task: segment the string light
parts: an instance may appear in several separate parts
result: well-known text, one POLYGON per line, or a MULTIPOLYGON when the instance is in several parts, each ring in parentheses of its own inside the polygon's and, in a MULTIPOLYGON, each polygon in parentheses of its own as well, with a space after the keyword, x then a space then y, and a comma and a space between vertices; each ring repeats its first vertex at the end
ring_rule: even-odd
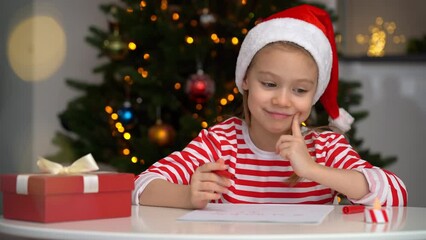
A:
POLYGON ((172 14, 172 18, 174 21, 178 21, 180 17, 178 13, 177 14, 176 12, 172 14))
POLYGON ((129 42, 128 47, 130 50, 135 50, 137 46, 136 45, 134 42, 129 42))
POLYGON ((112 114, 113 110, 111 106, 107 106, 106 105, 105 110, 108 114, 112 114))
POLYGON ((196 109, 199 111, 203 109, 203 108, 202 104, 196 104, 196 109))
POLYGON ((133 83, 132 78, 128 75, 127 75, 123 77, 123 80, 128 84, 132 84, 133 83))
POLYGON ((148 71, 141 67, 140 66, 137 70, 139 74, 142 74, 140 75, 144 78, 147 78, 148 76, 148 71))
POLYGON ((220 104, 223 106, 224 106, 228 103, 227 99, 223 98, 220 100, 220 104))
POLYGON ((238 94, 239 92, 238 88, 236 86, 235 88, 234 86, 233 91, 234 94, 238 94))
POLYGON ((237 37, 233 37, 231 40, 232 44, 234 45, 238 45, 239 41, 237 37))
POLYGON ((211 34, 210 38, 212 39, 214 43, 219 43, 220 41, 217 35, 218 34, 212 33, 214 34, 211 34))
POLYGON ((145 60, 149 60, 150 58, 150 54, 146 53, 143 55, 143 59, 145 60))
POLYGON ((142 71, 141 75, 143 78, 147 78, 148 76, 148 71, 144 70, 145 71, 142 71))
POLYGON ((131 134, 127 132, 126 131, 123 135, 123 138, 127 140, 131 139, 131 134))
POLYGON ((208 123, 206 121, 202 121, 201 124, 202 129, 203 128, 207 128, 208 127, 208 123))
POLYGON ((193 44, 194 40, 192 37, 188 36, 186 38, 186 42, 189 44, 193 44))
POLYGON ((157 21, 157 18, 159 18, 155 15, 151 15, 150 20, 153 22, 157 21))
POLYGON ((168 1, 166 0, 161 0, 161 8, 160 6, 161 10, 167 10, 168 6, 168 1))
POLYGON ((178 82, 174 84, 174 89, 177 90, 181 89, 181 83, 178 82))
POLYGON ((130 150, 128 148, 124 148, 122 151, 123 155, 129 155, 130 154, 130 150))

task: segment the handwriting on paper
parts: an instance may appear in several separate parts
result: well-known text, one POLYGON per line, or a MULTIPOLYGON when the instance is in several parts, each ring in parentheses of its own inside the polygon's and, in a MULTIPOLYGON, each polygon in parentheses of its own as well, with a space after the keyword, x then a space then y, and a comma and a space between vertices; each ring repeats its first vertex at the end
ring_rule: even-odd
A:
POLYGON ((209 204, 205 209, 192 211, 179 218, 178 220, 193 221, 225 221, 248 222, 272 222, 295 223, 301 223, 316 224, 321 223, 326 216, 335 208, 331 205, 307 205, 285 204, 209 204))

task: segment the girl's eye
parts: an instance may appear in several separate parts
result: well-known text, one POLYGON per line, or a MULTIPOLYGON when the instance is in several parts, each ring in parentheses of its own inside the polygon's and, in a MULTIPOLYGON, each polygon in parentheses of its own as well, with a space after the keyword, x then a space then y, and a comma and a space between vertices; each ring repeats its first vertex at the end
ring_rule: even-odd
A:
POLYGON ((299 94, 302 94, 308 92, 308 91, 302 88, 295 88, 294 91, 295 92, 299 94))
POLYGON ((270 82, 262 82, 261 84, 266 87, 270 88, 278 86, 274 83, 270 82))

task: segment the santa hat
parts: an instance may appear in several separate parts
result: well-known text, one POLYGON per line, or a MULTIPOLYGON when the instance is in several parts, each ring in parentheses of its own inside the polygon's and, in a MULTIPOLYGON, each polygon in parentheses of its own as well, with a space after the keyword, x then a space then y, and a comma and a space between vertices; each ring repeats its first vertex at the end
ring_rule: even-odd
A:
POLYGON ((354 119, 348 112, 338 106, 337 100, 338 88, 338 60, 334 36, 333 26, 330 18, 327 12, 319 8, 305 4, 279 12, 265 19, 250 30, 244 40, 241 46, 237 61, 235 81, 240 92, 243 93, 242 84, 247 69, 255 54, 266 45, 270 43, 282 41, 292 42, 306 49, 313 57, 318 67, 319 72, 317 89, 313 101, 313 106, 319 99, 329 116, 330 126, 335 127, 344 132, 348 131, 354 119))

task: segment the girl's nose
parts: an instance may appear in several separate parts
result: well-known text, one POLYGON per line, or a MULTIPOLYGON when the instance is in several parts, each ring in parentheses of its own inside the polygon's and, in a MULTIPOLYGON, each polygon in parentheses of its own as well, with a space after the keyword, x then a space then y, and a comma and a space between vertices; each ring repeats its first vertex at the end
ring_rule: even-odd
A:
POLYGON ((291 101, 290 100, 289 96, 291 96, 285 91, 280 91, 275 93, 272 99, 272 103, 273 105, 277 105, 282 107, 286 107, 290 106, 291 101))

